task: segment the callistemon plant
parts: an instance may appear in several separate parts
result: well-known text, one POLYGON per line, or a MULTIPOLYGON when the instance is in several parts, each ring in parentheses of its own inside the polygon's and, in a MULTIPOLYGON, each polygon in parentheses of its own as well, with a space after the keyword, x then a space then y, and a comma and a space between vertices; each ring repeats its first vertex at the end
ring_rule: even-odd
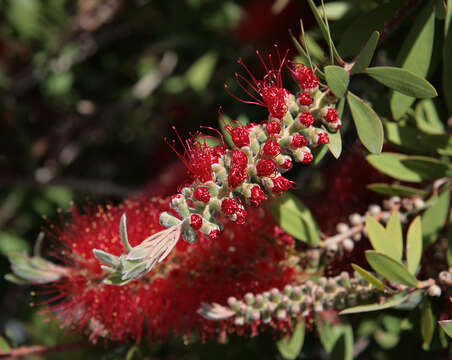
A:
MULTIPOLYGON (((135 247, 128 245, 125 220, 121 231, 126 253, 106 264, 105 269, 112 273, 111 280, 126 282, 144 274, 168 255, 181 236, 187 242, 192 244, 198 241, 200 232, 215 242, 223 231, 225 218, 237 224, 246 224, 248 207, 259 207, 267 198, 281 195, 295 185, 283 175, 292 168, 294 162, 309 164, 313 159, 312 149, 329 143, 328 132, 322 127, 335 132, 342 126, 335 105, 338 99, 326 85, 320 84, 312 69, 306 65, 286 61, 287 52, 282 59, 276 46, 275 56, 269 55, 267 61, 257 52, 266 73, 259 81, 240 59, 245 75, 236 74, 237 84, 251 99, 242 101, 265 107, 268 111, 268 118, 260 124, 254 123, 243 125, 237 122, 225 125, 233 144, 232 148, 227 148, 223 140, 220 145, 209 146, 200 133, 185 141, 180 140, 184 148, 184 154, 178 154, 192 175, 193 181, 170 199, 171 211, 165 211, 160 216, 160 223, 168 229, 151 236, 135 247), (282 83, 282 71, 289 72, 298 90, 292 94, 282 83)), ((103 263, 107 254, 95 250, 96 255, 103 263)))

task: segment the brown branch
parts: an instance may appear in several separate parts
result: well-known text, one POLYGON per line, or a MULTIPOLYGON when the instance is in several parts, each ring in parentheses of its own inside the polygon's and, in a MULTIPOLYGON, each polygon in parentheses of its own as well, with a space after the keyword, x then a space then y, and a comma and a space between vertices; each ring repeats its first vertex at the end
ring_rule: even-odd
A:
POLYGON ((382 43, 384 38, 392 31, 415 9, 422 3, 422 0, 411 0, 406 2, 403 6, 394 13, 393 17, 386 22, 383 27, 380 31, 380 43, 382 43))
POLYGON ((6 352, 0 352, 0 359, 15 359, 20 358, 26 356, 39 355, 58 352, 62 352, 79 349, 92 346, 92 344, 83 340, 82 342, 79 342, 67 344, 63 344, 52 346, 45 346, 41 345, 31 346, 25 346, 13 349, 6 352))

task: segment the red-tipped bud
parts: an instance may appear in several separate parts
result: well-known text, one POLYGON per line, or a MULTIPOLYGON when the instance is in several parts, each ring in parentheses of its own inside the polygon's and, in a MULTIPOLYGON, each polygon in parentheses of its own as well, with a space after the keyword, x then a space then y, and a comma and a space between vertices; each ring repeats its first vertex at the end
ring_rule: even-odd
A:
POLYGON ((277 167, 273 160, 269 159, 263 159, 259 160, 256 166, 257 174, 260 177, 265 176, 269 176, 273 174, 277 171, 277 167))
POLYGON ((210 194, 207 188, 205 187, 199 187, 194 191, 193 196, 195 200, 200 201, 206 203, 208 203, 210 199, 210 194))
POLYGON ((244 182, 247 177, 246 169, 241 169, 238 167, 233 167, 229 169, 228 178, 228 183, 230 187, 234 188, 240 185, 244 182))
POLYGON ((231 130, 230 132, 231 138, 235 146, 239 148, 250 145, 249 132, 245 127, 241 126, 240 127, 236 127, 231 130))
POLYGON ((307 145, 307 141, 305 137, 299 134, 294 134, 291 141, 291 146, 295 148, 299 148, 307 145))
POLYGON ((276 121, 271 121, 267 123, 266 128, 269 135, 276 135, 280 133, 281 132, 281 128, 280 124, 276 121))
POLYGON ((292 167, 292 160, 290 158, 286 158, 280 166, 281 166, 281 168, 287 171, 291 169, 292 167))
POLYGON ((209 239, 213 240, 217 240, 219 237, 221 233, 220 230, 216 229, 211 231, 210 231, 208 235, 209 239))
POLYGON ((264 144, 263 148, 263 152, 264 156, 269 157, 274 157, 280 154, 281 152, 280 145, 275 141, 268 141, 264 144))
POLYGON ((301 88, 305 90, 309 89, 313 89, 317 87, 318 85, 318 79, 313 73, 310 67, 301 64, 297 64, 293 71, 292 72, 294 75, 301 88))
POLYGON ((281 176, 279 176, 279 177, 272 179, 273 184, 272 191, 277 194, 280 193, 284 192, 293 187, 292 182, 289 180, 281 176))
POLYGON ((328 109, 324 117, 327 122, 330 123, 335 123, 339 120, 338 115, 338 113, 336 109, 332 108, 328 108, 328 109))
POLYGON ((192 214, 190 217, 190 224, 195 230, 199 230, 202 226, 203 221, 201 216, 198 214, 192 214))
POLYGON ((309 152, 303 152, 303 158, 302 163, 305 164, 309 163, 313 161, 313 155, 309 152))
POLYGON ((251 195, 249 199, 250 202, 252 206, 256 207, 260 206, 261 203, 267 199, 267 197, 263 191, 259 186, 256 185, 251 188, 251 195))
POLYGON ((300 122, 304 127, 308 127, 312 125, 314 122, 314 118, 310 113, 306 112, 302 113, 301 113, 298 118, 300 122))
POLYGON ((313 100, 309 93, 305 92, 304 92, 299 95, 299 104, 303 106, 310 106, 313 102, 313 100))
POLYGON ((239 209, 238 203, 233 199, 229 198, 227 198, 223 200, 221 204, 221 209, 224 214, 228 215, 232 215, 236 213, 239 209))
POLYGON ((327 133, 322 131, 317 134, 318 139, 317 140, 317 144, 328 144, 329 142, 329 138, 327 133))
POLYGON ((242 170, 246 170, 248 162, 248 158, 246 154, 244 152, 237 150, 233 150, 232 152, 231 165, 233 167, 235 167, 242 170))
POLYGON ((240 225, 244 224, 246 221, 247 213, 245 209, 241 208, 237 211, 236 215, 237 219, 236 217, 235 223, 239 224, 240 225))

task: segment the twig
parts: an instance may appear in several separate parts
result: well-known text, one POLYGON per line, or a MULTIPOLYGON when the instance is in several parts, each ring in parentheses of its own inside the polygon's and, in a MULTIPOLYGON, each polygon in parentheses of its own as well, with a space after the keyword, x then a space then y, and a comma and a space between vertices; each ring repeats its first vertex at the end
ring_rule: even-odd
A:
POLYGON ((40 345, 34 346, 25 346, 10 350, 6 352, 0 352, 0 359, 15 359, 20 358, 26 356, 39 355, 58 352, 63 352, 93 346, 88 342, 84 341, 82 342, 72 343, 68 344, 64 344, 53 346, 44 346, 40 345))

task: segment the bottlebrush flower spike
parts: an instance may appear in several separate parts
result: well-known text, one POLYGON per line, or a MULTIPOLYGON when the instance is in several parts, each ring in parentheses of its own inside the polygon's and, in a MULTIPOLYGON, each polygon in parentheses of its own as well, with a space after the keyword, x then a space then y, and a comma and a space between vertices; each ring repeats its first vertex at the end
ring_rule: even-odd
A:
POLYGON ((152 240, 148 240, 136 250, 142 257, 136 260, 134 256, 124 256, 120 266, 115 268, 115 275, 121 272, 121 279, 126 280, 143 274, 151 269, 175 244, 173 235, 181 233, 184 240, 190 243, 195 243, 201 233, 214 240, 222 233, 224 220, 228 219, 239 224, 246 222, 246 209, 249 205, 256 206, 269 197, 276 196, 294 187, 294 183, 281 175, 292 168, 294 162, 306 164, 313 160, 312 149, 329 143, 328 133, 320 127, 323 123, 331 132, 340 128, 340 120, 333 105, 337 99, 331 95, 326 85, 319 86, 318 80, 310 68, 299 64, 286 65, 287 51, 282 58, 276 46, 276 64, 273 55, 268 56, 267 61, 257 52, 266 73, 262 79, 258 80, 243 62, 239 60, 249 79, 242 75, 236 74, 237 84, 252 99, 239 101, 265 106, 269 113, 268 119, 261 124, 242 125, 238 123, 224 126, 231 137, 233 144, 232 149, 227 149, 223 142, 216 147, 197 140, 206 136, 198 132, 188 140, 184 141, 176 134, 184 150, 182 154, 178 153, 174 142, 169 145, 179 156, 191 173, 193 182, 184 186, 178 194, 172 197, 170 204, 172 212, 163 212, 160 217, 160 223, 171 230, 152 240), (292 77, 299 86, 299 93, 293 95, 282 85, 282 71, 287 68, 292 72, 292 77), (128 263, 141 260, 140 264, 128 263))
POLYGON ((122 262, 142 261, 139 250, 149 250, 139 242, 146 237, 150 243, 163 228, 158 219, 161 212, 169 209, 169 199, 151 198, 130 199, 117 206, 90 207, 82 214, 75 208, 70 211, 70 220, 60 227, 54 224, 48 234, 53 244, 49 254, 58 256, 62 262, 58 267, 58 277, 29 279, 36 287, 37 297, 42 290, 46 312, 57 318, 64 328, 86 332, 92 342, 104 337, 114 341, 139 341, 144 338, 154 341, 166 340, 171 336, 195 335, 202 338, 216 336, 206 325, 207 321, 198 315, 197 311, 202 301, 222 303, 230 296, 242 297, 248 292, 263 292, 275 287, 281 288, 294 281, 297 273, 295 267, 289 265, 289 259, 294 250, 294 244, 286 239, 288 235, 279 231, 270 214, 262 208, 249 210, 250 216, 245 225, 238 225, 226 219, 224 232, 215 242, 201 236, 197 244, 190 246, 183 241, 178 241, 171 254, 152 272, 135 281, 123 280, 119 276, 103 283, 105 266, 114 269, 122 262), (124 245, 131 249, 129 253, 139 260, 128 260, 121 252, 124 245), (117 234, 118 226, 128 235, 121 240, 117 234), (122 215, 126 213, 128 228, 126 232, 125 219, 122 215), (94 257, 93 248, 99 248, 94 257), (106 265, 100 266, 98 258, 106 265), (113 286, 118 283, 124 283, 123 286, 113 286))

